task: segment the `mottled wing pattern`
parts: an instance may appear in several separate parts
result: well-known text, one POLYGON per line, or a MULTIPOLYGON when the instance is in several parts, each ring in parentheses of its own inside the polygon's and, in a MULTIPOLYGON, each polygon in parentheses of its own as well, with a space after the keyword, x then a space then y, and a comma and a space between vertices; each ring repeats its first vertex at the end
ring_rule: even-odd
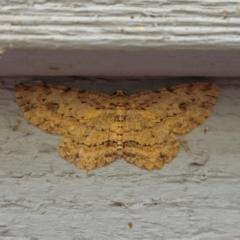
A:
POLYGON ((75 164, 79 168, 85 168, 88 170, 98 167, 100 167, 113 161, 118 158, 117 143, 117 137, 115 131, 116 127, 116 123, 114 120, 114 115, 110 109, 104 111, 96 117, 89 121, 82 124, 76 129, 63 136, 60 143, 60 153, 67 161, 75 164))
POLYGON ((150 91, 143 92, 136 94, 130 96, 131 102, 134 107, 141 115, 147 119, 152 121, 158 123, 165 128, 173 132, 181 134, 187 133, 205 122, 216 102, 216 99, 219 94, 219 88, 217 85, 209 83, 197 83, 193 84, 188 84, 182 85, 150 91))
POLYGON ((174 134, 157 123, 150 121, 137 112, 137 111, 133 109, 127 111, 123 137, 123 155, 124 159, 130 163, 134 163, 139 167, 144 167, 148 169, 161 168, 164 164, 172 161, 175 156, 177 156, 179 147, 178 141, 174 135, 174 134))
POLYGON ((57 86, 31 83, 32 84, 22 84, 16 87, 15 92, 19 104, 23 112, 25 117, 29 119, 31 123, 48 132, 63 135, 60 144, 60 154, 69 162, 73 163, 79 168, 93 169, 109 163, 122 156, 129 162, 148 169, 161 168, 163 164, 172 161, 174 157, 178 155, 179 144, 176 138, 172 132, 183 134, 192 130, 199 125, 203 123, 210 114, 219 93, 219 88, 215 84, 205 83, 187 84, 174 87, 143 92, 129 97, 123 92, 120 89, 110 96, 106 94, 99 93, 78 89, 72 89, 57 86))
POLYGON ((18 85, 15 89, 15 93, 16 97, 25 117, 29 119, 30 123, 36 125, 40 128, 51 133, 58 134, 66 134, 71 130, 77 129, 81 123, 88 121, 101 113, 109 104, 109 97, 107 94, 91 92, 92 91, 77 89, 72 89, 65 87, 51 85, 47 85, 35 83, 26 83, 18 85))

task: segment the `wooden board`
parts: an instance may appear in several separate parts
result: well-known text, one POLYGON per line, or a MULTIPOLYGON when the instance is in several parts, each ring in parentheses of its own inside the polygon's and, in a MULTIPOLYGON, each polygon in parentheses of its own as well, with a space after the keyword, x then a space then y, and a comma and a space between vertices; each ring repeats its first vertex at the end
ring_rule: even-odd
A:
MULTIPOLYGON (((177 158, 161 170, 148 171, 129 164, 121 159, 105 167, 88 172, 76 168, 62 159, 57 150, 60 137, 55 135, 48 134, 29 124, 23 116, 12 91, 13 85, 22 79, 2 79, 0 94, 0 167, 0 239, 6 240, 19 239, 70 239, 208 239, 218 239, 227 240, 240 238, 240 193, 239 189, 240 181, 240 110, 240 81, 235 79, 207 79, 221 86, 221 93, 212 114, 205 124, 181 138, 189 148, 189 153, 182 147, 177 158)), ((74 81, 67 79, 55 79, 55 83, 107 92, 120 88, 130 93, 161 87, 165 85, 175 85, 194 81, 188 79, 161 81, 161 79, 148 79, 148 81, 125 79, 110 81, 106 81, 102 79, 74 81)))
POLYGON ((114 76, 225 76, 239 76, 239 45, 240 25, 239 21, 240 11, 239 1, 235 0, 229 1, 208 0, 180 1, 149 0, 131 1, 102 0, 66 1, 50 0, 46 1, 38 0, 1 1, 0 6, 0 30, 1 34, 0 41, 0 75, 30 75, 58 75, 65 76, 69 75, 114 76))

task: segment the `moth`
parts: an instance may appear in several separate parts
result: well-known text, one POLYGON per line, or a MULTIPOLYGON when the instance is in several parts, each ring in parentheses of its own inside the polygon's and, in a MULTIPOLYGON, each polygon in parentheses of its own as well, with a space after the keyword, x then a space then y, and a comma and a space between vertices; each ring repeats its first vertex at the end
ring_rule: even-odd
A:
POLYGON ((179 143, 174 133, 181 134, 187 133, 204 123, 210 114, 215 104, 220 89, 217 85, 210 83, 202 83, 186 84, 172 87, 146 91, 131 95, 130 96, 121 90, 116 91, 110 95, 92 91, 45 84, 33 83, 23 83, 15 87, 15 93, 16 97, 25 117, 34 125, 47 132, 63 136, 60 142, 60 155, 69 162, 75 164, 79 169, 83 168, 90 170, 112 162, 116 159, 123 157, 127 162, 136 164, 139 167, 143 167, 150 170, 155 168, 160 169, 165 163, 169 163, 178 155, 179 149, 179 143))

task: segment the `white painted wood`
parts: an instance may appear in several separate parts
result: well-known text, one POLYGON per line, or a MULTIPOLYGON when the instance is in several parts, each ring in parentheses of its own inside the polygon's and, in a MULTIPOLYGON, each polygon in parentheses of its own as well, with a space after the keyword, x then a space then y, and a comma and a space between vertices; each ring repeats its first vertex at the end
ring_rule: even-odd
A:
POLYGON ((16 1, 2 1, 0 12, 1 28, 1 40, 0 45, 3 49, 8 48, 49 48, 94 50, 99 49, 118 49, 122 50, 157 49, 171 50, 176 49, 204 49, 216 49, 220 50, 227 49, 239 49, 239 24, 240 8, 239 1, 235 0, 227 1, 209 0, 181 1, 151 0, 147 2, 143 0, 137 1, 98 0, 94 1, 87 0, 83 1, 60 1, 52 0, 48 1, 38 0, 20 0, 16 1))
MULTIPOLYGON (((0 240, 61 239, 67 240, 78 239, 147 239, 227 240, 240 239, 240 119, 240 79, 204 79, 219 84, 221 88, 221 93, 212 114, 204 124, 185 136, 187 143, 191 151, 187 152, 182 148, 177 158, 171 163, 165 166, 159 171, 149 171, 141 169, 129 164, 122 159, 116 161, 108 166, 89 172, 77 169, 72 165, 63 160, 58 154, 58 143, 61 137, 48 134, 29 124, 22 114, 14 97, 12 89, 14 84, 25 79, 1 78, 0 101, 0 240), (132 229, 127 225, 132 222, 132 229), (17 123, 21 124, 16 128, 17 123)), ((167 84, 173 85, 195 81, 190 79, 159 81, 162 79, 124 79, 116 79, 112 81, 101 79, 82 79, 56 78, 54 83, 59 83, 107 92, 120 88, 130 93, 152 88, 157 88, 167 84)))
POLYGON ((158 0, 140 1, 98 0, 90 1, 22 0, 11 1, 1 0, 0 5, 0 51, 2 55, 0 62, 0 75, 63 75, 134 76, 240 76, 238 56, 240 52, 239 44, 240 40, 240 6, 237 0, 226 1, 212 0, 176 1, 158 0))

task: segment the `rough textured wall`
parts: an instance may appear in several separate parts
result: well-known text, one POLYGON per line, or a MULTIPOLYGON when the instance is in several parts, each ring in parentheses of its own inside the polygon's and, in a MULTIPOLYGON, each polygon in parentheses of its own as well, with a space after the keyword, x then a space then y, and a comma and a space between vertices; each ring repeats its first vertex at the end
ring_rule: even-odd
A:
MULTIPOLYGON (((164 166, 162 170, 150 171, 138 168, 120 159, 105 167, 92 171, 79 170, 61 158, 58 153, 59 136, 48 134, 29 124, 23 116, 17 104, 12 90, 13 84, 27 79, 1 79, 0 102, 0 240, 53 240, 60 239, 64 240, 117 239, 156 239, 219 240, 227 240, 240 239, 240 160, 240 115, 239 80, 215 79, 204 79, 217 83, 221 88, 221 93, 212 114, 204 124, 182 138, 189 148, 189 153, 182 146, 178 157, 171 163, 164 166)), ((144 81, 140 80, 108 81, 101 79, 89 79, 83 80, 69 79, 55 79, 55 83, 67 83, 71 86, 85 88, 108 93, 120 88, 130 93, 170 85, 174 85, 194 81, 189 79, 162 81, 160 79, 144 81)))

